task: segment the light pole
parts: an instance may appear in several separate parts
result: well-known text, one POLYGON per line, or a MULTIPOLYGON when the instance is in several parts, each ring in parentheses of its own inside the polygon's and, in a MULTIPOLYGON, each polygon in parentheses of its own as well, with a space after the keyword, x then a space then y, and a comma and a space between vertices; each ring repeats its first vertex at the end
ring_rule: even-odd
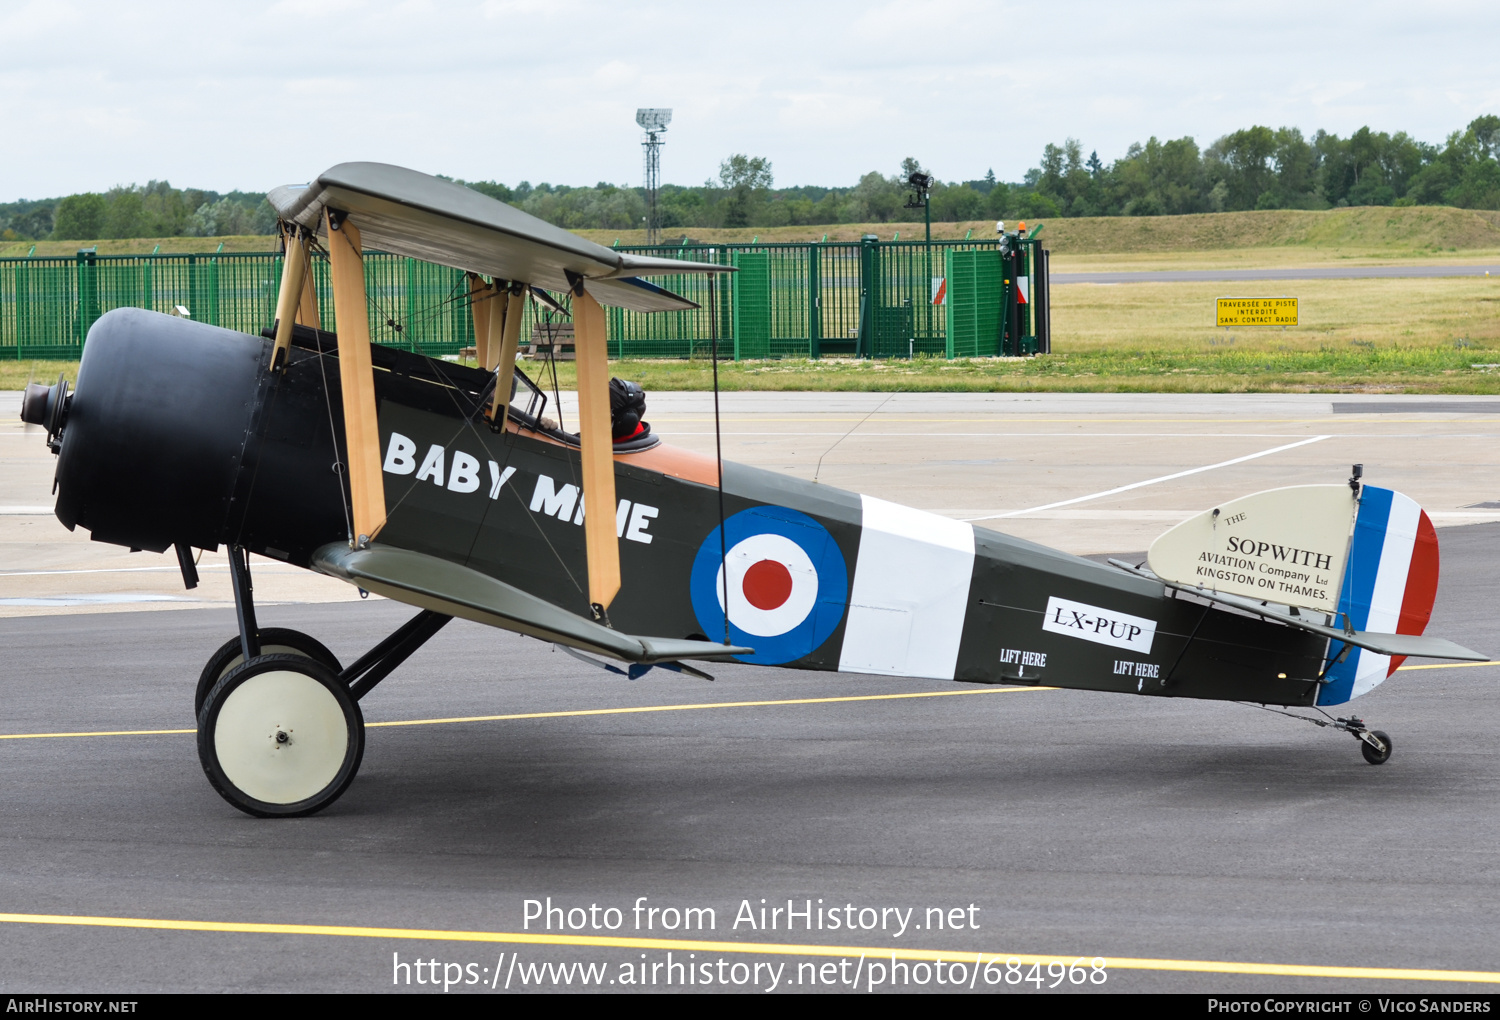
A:
POLYGON ((660 219, 658 209, 658 196, 660 185, 660 148, 663 143, 661 135, 665 133, 673 111, 665 108, 642 108, 637 110, 636 117, 638 125, 644 129, 647 138, 642 142, 644 155, 644 187, 648 214, 646 220, 647 244, 659 244, 660 219))

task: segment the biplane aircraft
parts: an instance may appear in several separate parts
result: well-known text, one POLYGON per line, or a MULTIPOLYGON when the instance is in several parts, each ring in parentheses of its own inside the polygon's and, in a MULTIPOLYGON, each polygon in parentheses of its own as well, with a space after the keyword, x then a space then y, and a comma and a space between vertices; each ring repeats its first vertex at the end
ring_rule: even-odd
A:
POLYGON ((228 548, 239 630, 205 664, 196 691, 199 756, 212 786, 237 808, 257 816, 303 816, 332 804, 353 781, 365 749, 360 700, 454 616, 531 636, 636 675, 655 667, 706 675, 694 662, 724 661, 989 684, 1023 684, 1316 709, 1313 721, 1352 733, 1372 764, 1390 756, 1390 736, 1324 710, 1373 689, 1408 655, 1484 660, 1481 654, 1423 634, 1435 597, 1439 557, 1433 525, 1411 499, 1361 482, 1272 490, 1218 506, 1166 533, 1143 565, 1103 565, 966 523, 862 495, 669 447, 641 425, 642 394, 608 378, 605 304, 647 313, 698 307, 649 278, 729 272, 728 267, 622 253, 599 246, 462 186, 393 165, 348 162, 269 196, 281 220, 286 256, 274 323, 259 337, 141 310, 111 310, 90 329, 76 386, 29 387, 21 417, 44 428, 57 462, 56 517, 104 542, 177 555, 186 586, 197 583, 193 549, 228 548), (369 246, 467 272, 479 367, 473 368, 370 343, 362 253, 369 246), (419 609, 410 621, 347 667, 311 635, 256 623, 250 553, 326 574, 419 609), (515 364, 525 301, 561 308, 556 295, 570 295, 578 374, 578 433, 565 432, 545 415, 546 395, 515 364), (337 334, 322 331, 308 267, 315 247, 329 256, 337 334))

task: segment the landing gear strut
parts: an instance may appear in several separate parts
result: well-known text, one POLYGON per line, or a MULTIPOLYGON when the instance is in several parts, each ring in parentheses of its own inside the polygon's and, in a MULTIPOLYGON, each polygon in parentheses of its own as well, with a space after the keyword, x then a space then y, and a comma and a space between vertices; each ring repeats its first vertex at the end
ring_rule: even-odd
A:
POLYGON ((258 627, 255 617, 247 551, 231 546, 230 559, 239 634, 213 653, 200 676, 195 699, 200 760, 212 786, 237 809, 262 818, 311 815, 334 802, 351 785, 364 755, 364 721, 357 702, 450 621, 451 617, 425 609, 345 669, 323 644, 295 630, 258 627))
POLYGON ((1350 733, 1359 741, 1362 755, 1369 764, 1376 765, 1382 764, 1390 758, 1393 748, 1392 738, 1386 732, 1368 729, 1362 719, 1355 717, 1318 719, 1261 705, 1251 706, 1311 723, 1320 727, 1330 727, 1350 733))

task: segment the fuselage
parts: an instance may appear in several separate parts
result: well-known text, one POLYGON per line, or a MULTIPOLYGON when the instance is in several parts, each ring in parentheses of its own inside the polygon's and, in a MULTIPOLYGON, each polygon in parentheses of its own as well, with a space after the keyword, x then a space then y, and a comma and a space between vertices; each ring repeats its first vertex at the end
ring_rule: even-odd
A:
MULTIPOLYGON (((1025 683, 1140 694, 1308 705, 1316 698, 1326 640, 1167 593, 1160 583, 970 524, 772 472, 725 462, 721 482, 715 459, 664 445, 615 455, 622 589, 608 610, 610 624, 625 632, 674 638, 698 637, 756 648, 744 661, 801 668, 989 683, 1025 683)), ((349 540, 337 358, 328 334, 300 336, 284 373, 269 372, 269 340, 133 309, 104 315, 91 331, 61 443, 57 514, 65 525, 87 527, 97 540, 161 551, 179 542, 206 549, 228 544, 305 567, 323 544, 349 540)), ((490 374, 396 350, 374 350, 387 523, 374 540, 466 565, 586 617, 588 606, 578 448, 552 432, 512 421, 497 429, 480 412, 490 374)))

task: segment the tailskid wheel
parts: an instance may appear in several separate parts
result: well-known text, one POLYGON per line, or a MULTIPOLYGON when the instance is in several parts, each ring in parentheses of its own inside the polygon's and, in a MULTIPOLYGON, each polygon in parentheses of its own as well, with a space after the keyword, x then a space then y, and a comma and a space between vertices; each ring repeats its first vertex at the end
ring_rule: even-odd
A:
POLYGON ((1364 758, 1369 764, 1378 765, 1387 761, 1392 753, 1393 744, 1390 736, 1383 731, 1376 730, 1355 734, 1359 739, 1361 752, 1364 758))
POLYGON ((361 763, 364 746, 363 719, 357 703, 332 669, 302 654, 265 654, 232 668, 208 693, 198 717, 198 747, 201 762, 211 784, 229 803, 248 814, 263 817, 310 816, 338 799, 353 780, 361 763))
MULTIPOLYGON (((295 630, 283 628, 265 628, 258 631, 262 655, 279 654, 297 655, 320 663, 337 674, 342 668, 337 657, 315 638, 295 630)), ((194 710, 195 718, 201 713, 204 703, 213 687, 233 669, 243 662, 241 639, 237 636, 224 643, 209 659, 200 674, 195 695, 194 710)))

